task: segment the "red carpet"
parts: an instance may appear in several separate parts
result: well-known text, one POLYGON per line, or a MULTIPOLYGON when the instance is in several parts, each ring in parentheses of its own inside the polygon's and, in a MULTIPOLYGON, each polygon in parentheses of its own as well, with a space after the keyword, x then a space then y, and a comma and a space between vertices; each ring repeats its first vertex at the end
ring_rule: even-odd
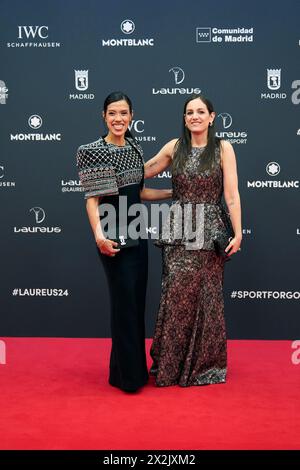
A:
POLYGON ((6 344, 6 365, 0 364, 1 404, 0 427, 0 449, 149 449, 300 449, 300 365, 294 365, 291 360, 291 341, 228 341, 229 370, 227 383, 223 384, 185 388, 176 387, 155 388, 152 377, 147 386, 135 395, 126 394, 108 385, 107 376, 110 340, 96 339, 18 338, 3 338, 6 344))

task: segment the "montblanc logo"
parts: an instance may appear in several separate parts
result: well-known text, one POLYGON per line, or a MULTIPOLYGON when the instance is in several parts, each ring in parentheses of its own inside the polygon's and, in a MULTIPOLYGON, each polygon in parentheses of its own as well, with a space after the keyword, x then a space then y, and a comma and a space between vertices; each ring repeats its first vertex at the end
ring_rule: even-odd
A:
POLYGON ((280 165, 276 162, 269 162, 266 167, 266 172, 271 176, 277 176, 280 172, 280 165))
MULTIPOLYGON (((271 179, 273 180, 259 181, 247 181, 247 188, 262 189, 266 188, 277 189, 299 189, 299 180, 277 180, 271 179)), ((278 162, 272 161, 267 164, 265 169, 267 174, 273 178, 274 178, 280 174, 281 168, 278 162)))
POLYGON ((45 218, 46 218, 46 214, 43 208, 39 206, 35 206, 29 209, 29 213, 33 214, 35 222, 35 225, 31 226, 14 227, 14 233, 42 233, 40 234, 48 233, 46 234, 55 233, 59 233, 62 231, 61 227, 47 226, 41 226, 42 222, 44 222, 45 218))
MULTIPOLYGON (((154 38, 144 38, 140 39, 125 37, 127 38, 109 39, 102 39, 102 47, 107 47, 105 46, 112 47, 141 47, 154 46, 154 38)), ((136 27, 134 21, 131 19, 126 19, 121 22, 120 27, 122 33, 127 36, 131 35, 135 31, 136 27)))
MULTIPOLYGON (((41 142, 48 141, 55 141, 53 142, 61 141, 61 133, 53 133, 49 134, 37 133, 19 133, 15 134, 10 134, 10 141, 37 141, 41 142)), ((43 121, 41 116, 37 114, 34 114, 29 117, 28 122, 29 127, 34 130, 40 129, 43 125, 43 121)))
POLYGON ((28 122, 29 126, 33 129, 37 129, 41 127, 42 125, 42 118, 38 115, 32 115, 28 120, 28 122))
POLYGON ((69 99, 76 100, 80 99, 81 100, 86 100, 86 99, 90 100, 95 98, 95 95, 92 93, 82 93, 83 92, 87 90, 88 90, 89 84, 89 78, 88 74, 89 70, 74 70, 75 76, 75 87, 80 93, 70 93, 69 95, 69 99))
MULTIPOLYGON (((193 94, 201 94, 201 89, 199 88, 191 88, 177 87, 175 88, 152 88, 152 94, 155 95, 159 94, 162 95, 170 94, 173 95, 180 94, 184 95, 193 94)), ((177 66, 174 66, 169 69, 169 73, 172 72, 175 84, 176 85, 180 85, 185 79, 185 73, 182 68, 177 66)))
POLYGON ((14 42, 8 42, 6 47, 21 48, 39 48, 60 47, 61 43, 57 42, 44 41, 49 39, 49 27, 45 25, 19 25, 17 28, 18 34, 17 38, 22 41, 14 42))
POLYGON ((6 104, 6 102, 8 98, 8 89, 4 81, 0 80, 0 104, 6 104))
POLYGON ((254 27, 248 28, 243 27, 233 28, 228 28, 206 27, 196 27, 196 43, 213 43, 217 44, 224 43, 231 43, 235 44, 248 43, 252 43, 254 40, 254 27))
POLYGON ((3 165, 0 165, 0 188, 9 187, 15 187, 15 181, 8 181, 4 179, 5 173, 5 169, 3 165))
POLYGON ((136 120, 132 120, 129 126, 129 130, 132 131, 135 135, 136 140, 146 142, 155 142, 156 140, 156 136, 152 136, 146 135, 144 134, 145 130, 145 121, 140 119, 136 120))
POLYGON ((121 31, 125 34, 132 34, 134 32, 135 28, 135 23, 131 20, 127 19, 123 21, 122 20, 121 27, 120 25, 121 31))
POLYGON ((267 73, 266 80, 267 88, 272 91, 271 92, 263 93, 261 93, 261 99, 286 99, 287 96, 286 93, 277 92, 281 87, 281 69, 271 68, 272 69, 267 69, 267 73))
POLYGON ((228 140, 230 143, 235 144, 246 144, 247 142, 247 137, 248 135, 246 131, 228 130, 232 127, 233 120, 232 116, 228 113, 226 112, 222 112, 217 115, 217 121, 221 126, 224 130, 216 132, 217 137, 228 140))

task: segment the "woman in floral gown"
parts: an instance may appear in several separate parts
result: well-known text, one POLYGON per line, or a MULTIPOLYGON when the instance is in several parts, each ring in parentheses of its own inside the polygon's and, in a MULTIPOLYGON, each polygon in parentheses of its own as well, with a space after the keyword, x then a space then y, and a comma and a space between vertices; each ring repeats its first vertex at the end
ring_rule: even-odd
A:
POLYGON ((173 198, 169 214, 162 230, 157 244, 162 247, 163 266, 161 298, 151 352, 153 363, 150 371, 156 378, 156 386, 178 385, 183 386, 208 384, 225 382, 227 370, 226 334, 224 317, 223 278, 225 261, 239 250, 242 238, 241 221, 241 212, 235 154, 230 143, 216 138, 214 130, 215 113, 211 102, 203 96, 193 95, 187 101, 184 107, 182 136, 167 143, 145 166, 145 178, 153 177, 171 165, 172 173, 173 198), (224 257, 216 252, 214 240, 219 236, 226 233, 223 221, 221 200, 223 195, 229 212, 235 236, 228 243, 224 257), (196 236, 196 240, 189 237, 192 232, 196 236))

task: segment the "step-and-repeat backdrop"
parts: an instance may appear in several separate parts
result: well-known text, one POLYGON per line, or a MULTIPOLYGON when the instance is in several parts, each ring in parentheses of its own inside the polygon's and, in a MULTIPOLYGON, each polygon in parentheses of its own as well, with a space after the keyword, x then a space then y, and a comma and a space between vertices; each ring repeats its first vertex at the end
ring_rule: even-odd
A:
MULTIPOLYGON (((230 141, 236 151, 243 213, 243 250, 226 266, 224 290, 228 338, 295 339, 300 336, 299 248, 300 240, 299 184, 300 102, 300 2, 296 0, 270 0, 242 2, 238 0, 195 1, 189 0, 146 1, 96 0, 11 1, 1 0, 0 5, 0 96, 1 142, 0 165, 1 230, 1 303, 0 336, 106 337, 110 335, 109 302, 106 280, 97 255, 76 168, 76 151, 79 145, 96 140, 104 131, 101 115, 103 99, 113 90, 122 90, 130 96, 134 105, 133 132, 143 147, 146 160, 155 154, 163 144, 180 134, 183 104, 191 93, 203 93, 215 104, 218 135, 230 141)), ((161 251, 149 240, 150 259, 146 319, 148 337, 152 335, 160 295, 161 251)), ((171 186, 171 173, 169 169, 146 183, 148 187, 167 188, 171 186)), ((149 222, 148 231, 155 235, 158 229, 149 222)))

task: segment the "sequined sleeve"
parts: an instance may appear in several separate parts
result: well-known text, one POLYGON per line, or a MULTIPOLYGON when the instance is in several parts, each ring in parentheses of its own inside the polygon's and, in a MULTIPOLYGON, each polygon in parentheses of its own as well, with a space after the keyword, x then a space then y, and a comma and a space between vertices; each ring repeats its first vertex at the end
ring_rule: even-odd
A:
POLYGON ((105 154, 105 149, 90 145, 83 145, 78 148, 76 157, 78 173, 82 188, 85 193, 85 199, 94 196, 114 195, 119 193, 115 170, 115 168, 105 154))

